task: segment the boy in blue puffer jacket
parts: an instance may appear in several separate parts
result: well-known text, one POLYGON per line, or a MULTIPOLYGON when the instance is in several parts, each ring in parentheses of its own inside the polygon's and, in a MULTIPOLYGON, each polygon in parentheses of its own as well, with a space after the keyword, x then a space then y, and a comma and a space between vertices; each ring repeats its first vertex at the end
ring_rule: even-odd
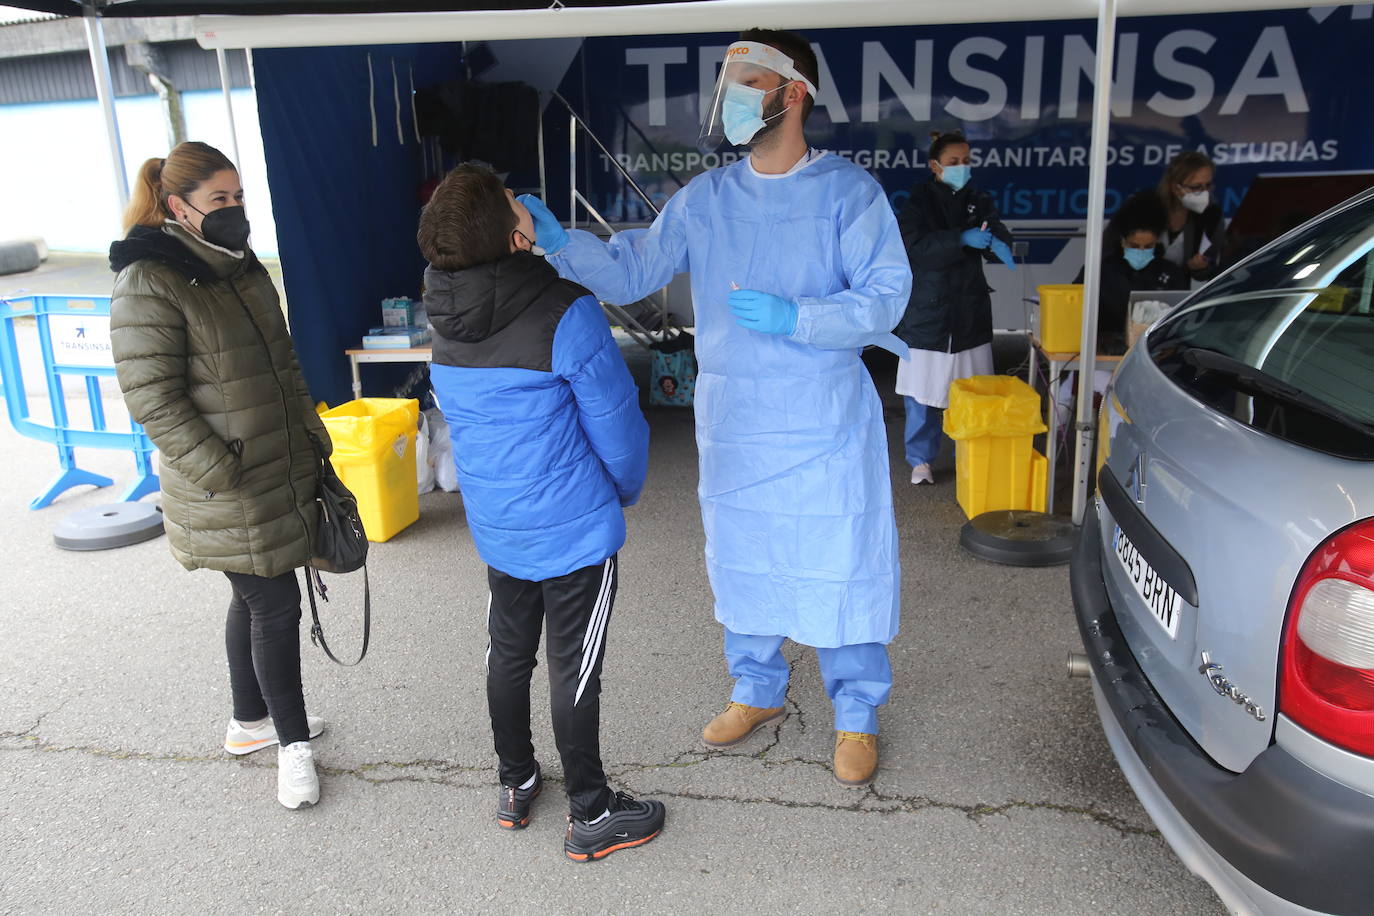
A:
POLYGON ((451 432, 454 457, 472 539, 489 569, 487 692, 501 785, 497 814, 498 825, 516 830, 529 824, 531 803, 542 787, 531 738, 529 686, 545 621, 553 726, 571 809, 565 839, 565 855, 585 862, 653 839, 664 823, 664 805, 609 790, 599 751, 599 694, 607 626, 617 589, 617 553, 626 538, 622 509, 636 503, 646 476, 648 431, 635 386, 596 299, 532 253, 535 232, 528 212, 485 166, 461 165, 444 178, 421 215, 417 240, 430 266, 425 275, 425 303, 434 329, 432 382, 451 432))

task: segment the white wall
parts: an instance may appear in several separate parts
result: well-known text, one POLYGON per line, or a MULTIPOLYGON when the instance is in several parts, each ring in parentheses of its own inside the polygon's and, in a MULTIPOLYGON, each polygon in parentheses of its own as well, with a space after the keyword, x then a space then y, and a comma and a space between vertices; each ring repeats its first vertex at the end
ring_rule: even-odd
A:
MULTIPOLYGON (((120 212, 111 171, 103 117, 96 101, 89 101, 0 106, 0 178, 0 240, 41 235, 52 250, 102 252, 120 234, 120 212)), ((248 89, 233 90, 234 115, 242 161, 239 165, 253 231, 252 244, 258 254, 276 256, 277 245, 254 93, 248 89)), ((116 106, 126 167, 131 187, 138 168, 147 158, 165 156, 170 144, 159 100, 152 95, 117 100, 116 106)), ((234 158, 222 92, 205 91, 182 94, 188 138, 205 141, 234 158)))

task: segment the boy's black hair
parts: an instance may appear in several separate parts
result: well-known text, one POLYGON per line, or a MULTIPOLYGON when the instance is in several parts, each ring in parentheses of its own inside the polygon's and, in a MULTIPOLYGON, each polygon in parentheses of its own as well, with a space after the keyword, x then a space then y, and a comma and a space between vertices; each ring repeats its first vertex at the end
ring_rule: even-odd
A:
POLYGON ((510 254, 510 238, 518 223, 500 178, 488 167, 473 162, 454 167, 438 186, 420 216, 417 239, 421 253, 431 265, 440 270, 455 271, 496 260, 510 254))
MULTIPOLYGON (((818 60, 807 38, 799 34, 785 31, 755 28, 742 31, 737 40, 757 42, 774 48, 790 58, 798 72, 811 82, 819 92, 818 60)), ((814 106, 814 99, 809 91, 803 100, 801 108, 802 124, 806 121, 814 106)))
POLYGON ((931 144, 928 151, 928 162, 937 162, 947 147, 958 144, 969 145, 965 135, 959 130, 943 132, 933 132, 931 144))
POLYGON ((1168 212, 1156 192, 1151 189, 1138 192, 1127 199, 1111 219, 1108 234, 1122 240, 1137 231, 1145 230, 1162 237, 1167 227, 1168 221, 1168 212))

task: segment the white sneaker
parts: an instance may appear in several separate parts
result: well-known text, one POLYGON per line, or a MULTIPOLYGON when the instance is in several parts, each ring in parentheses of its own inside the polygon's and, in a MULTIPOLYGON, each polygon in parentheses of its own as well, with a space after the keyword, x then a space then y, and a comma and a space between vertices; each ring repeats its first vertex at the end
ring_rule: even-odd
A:
POLYGON ((927 483, 933 483, 933 476, 931 468, 928 463, 923 463, 913 467, 911 478, 911 484, 916 485, 927 483))
POLYGON ((289 809, 297 809, 303 804, 315 804, 319 801, 320 788, 311 746, 308 741, 302 741, 278 748, 278 801, 289 809))
MULTIPOLYGON (((256 727, 248 728, 231 718, 226 731, 224 750, 233 755, 245 755, 276 744, 280 741, 270 717, 256 727)), ((326 723, 322 718, 307 715, 308 732, 311 739, 318 737, 324 730, 326 723)))

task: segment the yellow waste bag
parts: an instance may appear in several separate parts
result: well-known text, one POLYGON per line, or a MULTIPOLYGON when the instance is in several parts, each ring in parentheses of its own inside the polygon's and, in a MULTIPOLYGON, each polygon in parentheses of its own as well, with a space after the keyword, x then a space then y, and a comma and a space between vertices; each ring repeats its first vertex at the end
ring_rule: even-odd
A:
POLYGON ((386 541, 417 519, 419 514, 415 444, 418 428, 418 401, 413 399, 363 398, 320 412, 333 446, 331 461, 341 480, 355 495, 368 540, 386 541))
POLYGON ((956 441, 989 436, 999 437, 1033 435, 1045 432, 1046 427, 1040 416, 1040 395, 1022 380, 1010 376, 992 375, 958 379, 951 383, 948 406, 943 421, 944 432, 956 441))
POLYGON ((333 447, 333 457, 336 462, 368 462, 384 449, 393 447, 400 436, 415 435, 418 428, 418 401, 414 399, 376 398, 360 398, 325 411, 320 414, 329 432, 333 447))

